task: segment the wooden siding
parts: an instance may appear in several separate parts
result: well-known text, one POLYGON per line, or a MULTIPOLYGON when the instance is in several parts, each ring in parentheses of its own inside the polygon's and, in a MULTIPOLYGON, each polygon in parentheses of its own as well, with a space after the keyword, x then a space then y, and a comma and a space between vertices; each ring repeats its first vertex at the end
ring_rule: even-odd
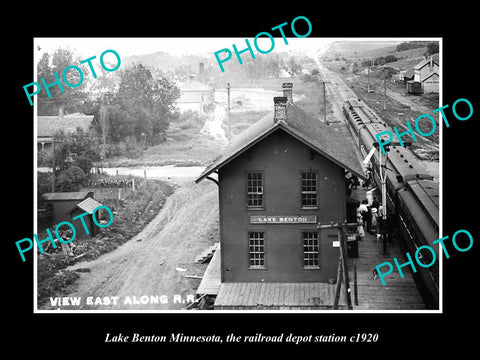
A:
POLYGON ((423 91, 424 93, 428 93, 432 92, 437 93, 439 92, 439 77, 437 74, 433 74, 423 81, 423 91))
POLYGON ((221 258, 222 282, 326 282, 330 278, 336 278, 339 250, 331 245, 336 238, 336 230, 319 232, 320 269, 303 269, 303 241, 302 236, 304 231, 316 231, 316 224, 250 224, 250 216, 261 215, 316 215, 318 220, 323 223, 346 219, 346 202, 344 173, 343 169, 314 151, 282 130, 278 130, 219 170, 219 192, 221 235, 221 258), (249 210, 246 205, 246 174, 251 171, 260 171, 264 173, 264 208, 260 210, 249 210), (318 209, 301 210, 301 171, 311 171, 318 172, 318 209), (249 269, 248 231, 264 231, 265 247, 265 269, 249 269))

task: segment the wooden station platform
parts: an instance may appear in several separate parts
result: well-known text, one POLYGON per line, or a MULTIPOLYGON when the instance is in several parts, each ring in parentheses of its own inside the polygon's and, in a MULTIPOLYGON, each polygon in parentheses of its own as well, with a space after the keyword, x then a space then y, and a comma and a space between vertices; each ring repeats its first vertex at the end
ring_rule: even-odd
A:
POLYGON ((218 245, 205 271, 199 286, 196 292, 197 297, 200 297, 204 295, 213 296, 217 296, 220 288, 221 282, 221 274, 220 251, 220 245, 218 245))
POLYGON ((352 292, 352 302, 354 310, 418 310, 425 309, 425 305, 411 273, 407 267, 402 268, 405 278, 401 278, 393 262, 393 258, 396 257, 401 265, 407 260, 401 251, 398 244, 394 241, 387 243, 387 247, 388 255, 383 255, 383 244, 380 239, 377 243, 376 236, 366 233, 366 236, 358 244, 359 257, 355 259, 357 272, 358 306, 354 303, 353 281, 354 277, 354 258, 349 258, 348 262, 350 285, 352 292), (387 285, 383 286, 379 278, 374 279, 373 274, 374 267, 384 262, 391 262, 395 269, 383 279, 387 285))

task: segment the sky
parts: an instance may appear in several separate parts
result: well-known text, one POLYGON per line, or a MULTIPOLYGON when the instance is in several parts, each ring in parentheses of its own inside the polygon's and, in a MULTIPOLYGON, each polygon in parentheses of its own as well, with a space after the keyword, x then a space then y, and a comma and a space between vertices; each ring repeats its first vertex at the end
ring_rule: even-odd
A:
MULTIPOLYGON (((52 53, 59 48, 74 50, 80 58, 88 58, 95 55, 98 56, 104 51, 108 49, 112 49, 119 53, 121 57, 133 55, 140 55, 152 53, 159 51, 164 51, 174 55, 194 54, 201 55, 210 55, 213 57, 214 52, 225 48, 229 48, 233 52, 232 44, 235 44, 239 50, 246 48, 245 38, 35 38, 34 45, 34 52, 38 60, 44 52, 52 53)), ((314 52, 320 49, 324 49, 333 40, 324 38, 295 38, 297 37, 287 38, 288 44, 284 44, 283 38, 279 37, 275 39, 275 45, 272 51, 287 51, 302 50, 306 52, 314 52)), ((267 49, 271 46, 270 39, 266 38, 259 38, 258 46, 263 49, 267 49)), ((253 39, 248 39, 255 53, 253 39)))

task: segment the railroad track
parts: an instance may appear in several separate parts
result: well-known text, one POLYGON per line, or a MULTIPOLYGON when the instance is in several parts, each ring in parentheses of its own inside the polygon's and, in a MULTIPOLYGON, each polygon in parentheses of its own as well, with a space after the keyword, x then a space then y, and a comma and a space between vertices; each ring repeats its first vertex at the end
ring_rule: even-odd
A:
MULTIPOLYGON (((320 68, 320 72, 322 76, 325 80, 325 87, 330 95, 334 105, 337 108, 338 114, 342 115, 342 110, 343 104, 346 100, 352 98, 356 98, 356 96, 353 92, 339 77, 332 74, 326 69, 325 69, 321 63, 317 60, 317 62, 320 68)), ((339 117, 345 122, 343 115, 339 117)))

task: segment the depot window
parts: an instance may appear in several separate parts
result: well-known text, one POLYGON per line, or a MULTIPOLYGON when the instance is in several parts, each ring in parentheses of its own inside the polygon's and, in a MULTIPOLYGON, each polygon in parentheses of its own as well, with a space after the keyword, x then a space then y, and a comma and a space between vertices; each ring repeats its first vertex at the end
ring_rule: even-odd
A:
POLYGON ((317 200, 317 172, 301 172, 301 202, 302 208, 306 209, 313 208, 317 208, 318 205, 317 200))
POLYGON ((318 232, 303 232, 303 262, 304 268, 319 268, 319 245, 318 232))
POLYGON ((263 173, 259 172, 248 172, 247 175, 247 208, 253 208, 262 209, 264 206, 264 184, 263 173))
POLYGON ((264 232, 249 232, 249 264, 250 268, 265 268, 265 249, 264 232))

